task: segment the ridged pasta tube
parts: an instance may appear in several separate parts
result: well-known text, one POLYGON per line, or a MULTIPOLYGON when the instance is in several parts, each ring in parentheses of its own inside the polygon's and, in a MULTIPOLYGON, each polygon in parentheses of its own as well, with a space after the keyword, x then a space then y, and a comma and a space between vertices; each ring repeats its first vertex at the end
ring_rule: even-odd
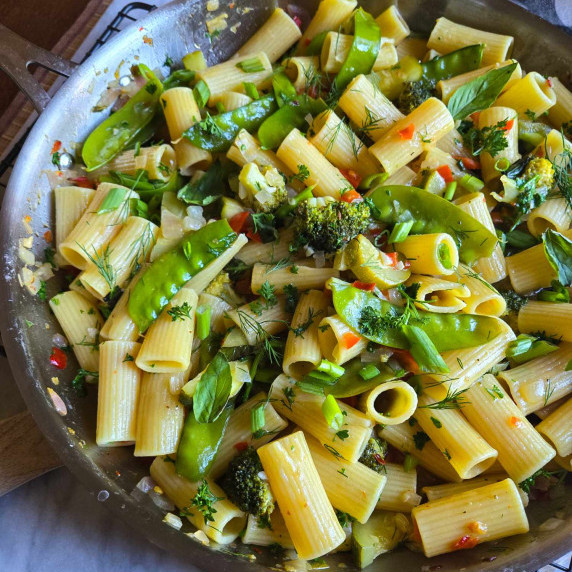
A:
POLYGON ((410 235, 404 240, 394 245, 396 249, 408 259, 411 271, 417 274, 440 275, 449 275, 454 273, 459 261, 458 249, 453 238, 448 233, 430 233, 432 234, 414 235, 410 235))
POLYGON ((386 462, 384 465, 387 477, 387 482, 377 502, 376 507, 379 510, 389 510, 399 512, 410 512, 415 506, 419 505, 421 498, 416 492, 417 486, 417 472, 415 467, 406 472, 402 465, 386 462))
POLYGON ((402 381, 390 381, 381 384, 368 392, 362 395, 360 399, 360 405, 365 414, 377 424, 388 425, 396 425, 404 422, 410 418, 414 413, 417 406, 417 395, 413 387, 407 383, 402 381))
POLYGON ((504 106, 513 109, 520 115, 524 115, 528 110, 538 116, 549 110, 556 102, 556 95, 547 79, 537 72, 529 72, 525 77, 515 83, 496 100, 494 106, 504 106))
POLYGON ((552 443, 561 457, 566 457, 572 454, 572 399, 568 399, 565 403, 552 413, 536 426, 536 430, 540 433, 552 443))
POLYGON ((410 29, 406 22, 395 5, 392 5, 380 14, 375 20, 380 29, 382 37, 393 39, 396 45, 405 39, 410 33, 410 29))
POLYGON ((518 328, 523 333, 530 333, 538 331, 544 331, 547 335, 567 341, 572 343, 572 304, 537 301, 530 301, 519 311, 518 318, 518 328))
POLYGON ((93 189, 73 186, 67 187, 58 187, 54 190, 55 204, 55 239, 56 249, 59 249, 59 245, 63 242, 80 219, 85 211, 95 192, 93 189))
POLYGON ((343 364, 358 355, 367 348, 368 340, 362 336, 352 331, 338 315, 332 315, 321 320, 319 327, 319 341, 322 353, 325 358, 339 365, 343 364))

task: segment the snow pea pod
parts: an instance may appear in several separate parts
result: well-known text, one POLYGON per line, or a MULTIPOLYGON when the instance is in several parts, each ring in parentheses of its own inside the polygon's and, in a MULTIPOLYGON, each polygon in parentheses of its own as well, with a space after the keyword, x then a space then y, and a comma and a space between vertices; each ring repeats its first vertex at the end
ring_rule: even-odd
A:
POLYGON ((182 287, 185 283, 229 248, 237 237, 225 218, 209 224, 197 231, 189 234, 184 237, 178 246, 160 256, 150 265, 132 290, 128 304, 128 310, 129 314, 140 331, 144 332, 159 315, 172 298, 182 287))
POLYGON ((484 43, 467 46, 449 53, 443 56, 439 56, 421 64, 423 71, 423 78, 438 81, 478 69, 480 66, 484 49, 484 43))
POLYGON ((332 385, 328 385, 323 388, 326 395, 330 394, 337 398, 343 398, 355 396, 365 392, 385 382, 396 379, 396 373, 389 365, 382 363, 374 364, 380 373, 369 379, 364 380, 360 373, 364 368, 364 364, 359 357, 346 364, 344 374, 332 385))
POLYGON ((454 238, 459 249, 459 256, 462 261, 469 264, 481 257, 490 256, 499 239, 483 225, 474 218, 455 205, 439 196, 418 188, 406 186, 379 186, 368 196, 374 207, 372 213, 377 220, 390 224, 402 222, 414 221, 410 234, 448 233, 454 238))
POLYGON ((227 152, 241 128, 251 132, 257 129, 267 117, 271 116, 277 109, 276 98, 272 95, 267 95, 244 106, 231 111, 208 117, 202 121, 196 123, 184 132, 183 136, 196 146, 202 149, 215 152, 227 152))
POLYGON ((160 81, 149 68, 141 64, 138 69, 147 82, 123 107, 111 115, 90 133, 84 144, 82 150, 82 157, 88 172, 95 170, 108 162, 120 152, 124 150, 151 121, 159 108, 159 100, 163 87, 160 81))
MULTIPOLYGON (((340 279, 332 279, 328 282, 333 294, 333 302, 336 312, 348 326, 368 339, 377 343, 394 348, 409 349, 409 342, 400 327, 372 327, 371 315, 379 317, 378 323, 387 317, 397 318, 403 313, 403 309, 379 298, 375 294, 356 288, 340 279), (366 309, 370 328, 365 324, 366 309)), ((422 311, 418 311, 419 319, 411 318, 410 323, 422 329, 429 337, 439 352, 482 345, 494 339, 500 332, 500 320, 486 316, 466 314, 442 314, 422 311)))
POLYGON ((130 175, 125 173, 114 171, 110 171, 109 175, 103 175, 100 179, 101 182, 108 182, 120 184, 134 190, 139 194, 141 199, 146 201, 157 195, 161 195, 165 192, 173 192, 177 191, 183 186, 185 179, 177 172, 173 172, 167 181, 155 180, 149 180, 147 171, 141 170, 134 175, 130 175))

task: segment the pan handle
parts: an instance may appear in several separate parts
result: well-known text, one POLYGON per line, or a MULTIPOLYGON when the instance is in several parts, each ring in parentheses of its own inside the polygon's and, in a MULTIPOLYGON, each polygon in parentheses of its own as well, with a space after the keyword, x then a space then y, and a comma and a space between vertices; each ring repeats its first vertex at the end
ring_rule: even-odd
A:
POLYGON ((42 112, 50 101, 50 96, 28 70, 29 65, 35 63, 42 67, 68 78, 73 72, 78 64, 64 59, 44 49, 37 46, 21 37, 4 26, 0 23, 0 69, 7 73, 22 91, 31 101, 38 113, 42 112))

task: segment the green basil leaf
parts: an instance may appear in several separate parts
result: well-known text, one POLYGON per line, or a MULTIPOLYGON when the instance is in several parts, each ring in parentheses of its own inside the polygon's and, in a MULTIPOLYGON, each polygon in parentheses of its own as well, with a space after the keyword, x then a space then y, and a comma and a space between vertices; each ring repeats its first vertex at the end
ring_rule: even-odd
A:
POLYGON ((189 87, 189 85, 195 78, 196 73, 193 71, 185 69, 181 69, 173 72, 163 83, 164 89, 165 91, 176 87, 189 87))
POLYGON ((218 352, 202 375, 193 397, 193 410, 196 420, 200 423, 212 423, 218 418, 224 409, 229 398, 232 384, 232 378, 229 364, 224 354, 218 352))
POLYGON ((177 193, 177 197, 188 204, 205 206, 217 200, 221 197, 226 177, 228 176, 228 169, 222 165, 218 159, 207 171, 201 178, 182 187, 177 193))
POLYGON ((111 212, 117 209, 121 205, 125 198, 126 194, 126 189, 120 188, 112 188, 105 197, 100 206, 96 214, 103 214, 111 212))
POLYGON ((545 255, 548 261, 557 274, 559 283, 565 286, 572 286, 572 241, 556 231, 549 229, 544 233, 542 237, 545 255))
POLYGON ((463 119, 473 113, 487 108, 493 104, 510 78, 517 65, 516 62, 500 68, 491 70, 467 83, 456 90, 450 99, 448 104, 448 108, 454 119, 463 119))

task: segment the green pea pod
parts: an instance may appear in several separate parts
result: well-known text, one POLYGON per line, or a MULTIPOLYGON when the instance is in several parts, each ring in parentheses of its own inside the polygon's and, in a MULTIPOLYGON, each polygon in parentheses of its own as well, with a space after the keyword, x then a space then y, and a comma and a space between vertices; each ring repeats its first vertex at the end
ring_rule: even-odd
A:
POLYGON ((485 44, 475 44, 454 51, 426 62, 421 63, 423 71, 423 78, 431 80, 438 81, 478 69, 480 67, 485 44))
POLYGON ((349 52, 346 59, 336 77, 334 83, 334 92, 341 93, 354 77, 360 74, 367 74, 371 71, 379 53, 381 36, 381 32, 378 25, 370 14, 359 8, 354 14, 354 38, 349 52))
POLYGON ((236 136, 241 129, 245 129, 250 132, 256 130, 266 118, 270 117, 277 109, 276 98, 272 95, 268 95, 235 110, 208 117, 202 121, 196 123, 184 132, 183 136, 196 146, 202 149, 215 152, 226 152, 230 147, 236 136))
POLYGON ((305 56, 311 56, 320 55, 322 50, 323 45, 329 30, 327 30, 320 33, 314 37, 308 45, 307 50, 306 48, 305 56))
POLYGON ((273 77, 272 82, 274 94, 279 107, 281 107, 289 101, 293 100, 297 95, 296 89, 288 77, 284 72, 276 72, 273 77))
POLYGON ((337 398, 343 398, 355 396, 374 388, 380 384, 397 378, 393 369, 386 364, 380 363, 375 364, 380 373, 366 381, 358 374, 364 368, 364 364, 359 357, 346 364, 344 374, 332 385, 328 385, 324 387, 325 395, 330 394, 337 398))
POLYGON ((328 108, 325 102, 321 99, 313 99, 305 94, 301 94, 285 104, 262 123, 258 131, 258 137, 262 146, 267 149, 277 149, 287 135, 295 128, 302 129, 308 125, 305 117, 309 114, 315 116, 328 108))
POLYGON ((82 150, 82 157, 88 172, 92 171, 104 165, 129 145, 153 118, 159 108, 159 98, 163 91, 163 87, 159 79, 145 65, 138 65, 141 74, 148 82, 120 109, 111 115, 90 133, 84 144, 82 150))
POLYGON ((182 287, 185 283, 229 248, 237 237, 225 218, 209 224, 197 231, 189 234, 184 237, 178 246, 157 258, 146 270, 131 292, 128 304, 128 310, 129 314, 140 331, 144 332, 159 315, 172 298, 182 287))
POLYGON ((194 414, 191 410, 187 415, 179 443, 175 465, 176 472, 180 475, 192 482, 198 481, 207 475, 213 463, 221 443, 233 406, 228 404, 218 418, 213 423, 199 423, 196 419, 194 414))
POLYGON ((479 258, 490 256, 498 241, 497 237, 482 224, 455 205, 439 196, 418 188, 406 186, 395 185, 378 187, 368 196, 374 207, 373 215, 376 219, 389 224, 395 224, 401 222, 414 221, 410 234, 448 233, 454 238, 459 249, 460 259, 468 265, 479 258))
POLYGON ((166 182, 158 180, 149 180, 147 171, 143 171, 146 175, 140 176, 139 174, 131 175, 115 171, 110 171, 109 175, 103 175, 100 179, 101 182, 109 182, 119 184, 136 191, 140 195, 141 199, 147 201, 156 195, 161 195, 165 192, 173 192, 177 191, 183 186, 185 179, 177 172, 173 172, 171 176, 166 182))
MULTIPOLYGON (((412 319, 411 323, 417 326, 427 334, 439 352, 482 345, 494 339, 500 332, 499 319, 485 316, 466 314, 446 314, 418 311, 420 319, 412 319)), ((368 315, 372 310, 381 317, 386 316, 397 316, 403 313, 403 309, 379 298, 372 293, 356 288, 345 282, 338 279, 331 279, 329 283, 333 294, 333 302, 336 312, 348 326, 368 339, 375 342, 386 346, 403 349, 409 349, 410 345, 407 338, 400 328, 386 328, 374 333, 364 332, 362 321, 362 312, 364 308, 369 307, 368 315)))

